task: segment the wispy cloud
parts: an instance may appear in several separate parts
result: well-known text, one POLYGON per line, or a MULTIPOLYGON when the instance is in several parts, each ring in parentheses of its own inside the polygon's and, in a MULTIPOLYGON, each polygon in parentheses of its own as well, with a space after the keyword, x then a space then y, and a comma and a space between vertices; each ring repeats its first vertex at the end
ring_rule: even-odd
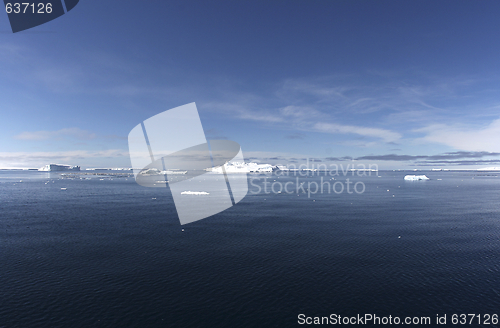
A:
POLYGON ((392 77, 390 81, 372 76, 364 76, 348 75, 346 76, 334 76, 311 79, 292 79, 286 80, 276 94, 280 98, 286 101, 292 101, 296 104, 308 104, 335 113, 366 114, 378 112, 393 113, 412 111, 426 111, 430 109, 442 111, 444 110, 434 103, 437 98, 450 97, 450 92, 444 88, 437 90, 434 82, 432 86, 409 85, 403 81, 397 82, 397 77, 392 77))
POLYGON ((278 163, 285 164, 290 161, 295 160, 303 156, 303 154, 292 153, 280 152, 276 152, 254 151, 243 151, 245 161, 266 162, 278 163))
POLYGON ((460 125, 436 124, 430 125, 426 127, 414 130, 416 132, 426 133, 425 137, 416 140, 419 141, 443 144, 454 148, 469 151, 477 151, 500 152, 500 119, 496 119, 489 124, 477 127, 473 127, 469 125, 461 124, 460 125))
POLYGON ((301 139, 299 140, 305 139, 306 135, 302 133, 294 133, 292 134, 286 135, 285 138, 288 139, 294 140, 298 140, 301 139))
POLYGON ((65 138, 69 137, 81 140, 89 140, 94 139, 98 136, 95 133, 75 127, 71 128, 66 128, 55 131, 37 131, 31 132, 27 131, 13 137, 19 140, 39 140, 58 139, 65 138))
MULTIPOLYGON (((393 75, 390 81, 384 80, 378 81, 372 76, 367 83, 357 75, 341 75, 313 79, 288 79, 275 85, 275 91, 260 97, 248 94, 229 93, 229 102, 212 102, 212 110, 221 111, 238 119, 257 121, 273 125, 278 129, 352 135, 375 139, 369 142, 370 147, 385 143, 393 143, 400 140, 407 132, 412 133, 412 129, 422 128, 422 124, 432 124, 437 120, 456 112, 457 98, 464 97, 456 91, 462 86, 458 81, 428 81, 420 85, 398 80, 393 75), (442 103, 448 103, 448 107, 443 107, 442 103), (261 105, 266 103, 266 109, 261 105)), ((368 142, 352 146, 360 147, 367 146, 368 142)), ((468 81, 469 85, 476 81, 468 81)))
POLYGON ((484 158, 499 157, 500 153, 496 152, 470 152, 461 151, 457 152, 450 152, 442 154, 432 155, 403 155, 391 154, 362 156, 355 159, 357 160, 382 161, 411 162, 416 165, 424 166, 441 165, 474 165, 495 164, 500 162, 500 159, 482 159, 484 158))
POLYGON ((500 164, 500 159, 498 160, 467 160, 445 161, 446 160, 438 161, 417 161, 416 160, 415 165, 422 166, 434 166, 438 165, 445 166, 452 165, 465 166, 465 165, 469 166, 474 165, 474 166, 478 165, 495 164, 500 164))
MULTIPOLYGON (((402 137, 401 134, 385 129, 361 126, 349 125, 344 125, 340 123, 324 123, 330 121, 335 120, 332 116, 311 106, 299 106, 291 105, 265 111, 253 109, 251 106, 243 106, 235 104, 224 103, 220 104, 212 103, 211 108, 216 110, 225 112, 227 114, 240 119, 264 122, 286 130, 293 129, 306 132, 315 132, 335 134, 353 134, 364 137, 376 138, 388 143, 397 141, 402 137)), ((299 137, 289 138, 290 139, 299 139, 299 137)), ((371 146, 375 145, 372 142, 371 146)))
POLYGON ((280 116, 278 110, 268 110, 256 108, 255 102, 260 102, 257 100, 250 100, 245 95, 238 99, 233 101, 224 101, 220 102, 212 101, 203 103, 200 107, 204 110, 224 114, 231 118, 269 123, 279 123, 284 121, 284 118, 280 116))
POLYGON ((378 138, 382 139, 386 142, 393 142, 399 140, 402 136, 398 133, 388 130, 375 128, 371 128, 359 126, 342 125, 333 123, 317 123, 312 127, 317 131, 336 134, 336 133, 349 134, 355 134, 367 137, 378 138))
POLYGON ((114 135, 99 135, 91 131, 85 130, 75 127, 72 128, 66 128, 54 131, 26 131, 14 136, 15 139, 20 140, 34 141, 53 140, 60 140, 70 138, 84 141, 98 139, 98 138, 106 140, 113 140, 117 139, 126 141, 127 137, 114 135))
POLYGON ((444 166, 457 165, 461 166, 466 165, 474 165, 495 164, 500 163, 500 153, 490 152, 467 152, 461 151, 459 152, 451 152, 433 155, 400 155, 394 154, 376 155, 372 155, 356 157, 349 156, 317 158, 311 157, 306 157, 296 154, 292 156, 288 153, 280 153, 280 154, 265 152, 255 152, 245 153, 247 160, 260 161, 266 162, 267 161, 279 162, 284 164, 288 163, 307 162, 311 163, 316 162, 349 162, 353 161, 366 162, 406 162, 405 165, 427 166, 440 165, 444 166))

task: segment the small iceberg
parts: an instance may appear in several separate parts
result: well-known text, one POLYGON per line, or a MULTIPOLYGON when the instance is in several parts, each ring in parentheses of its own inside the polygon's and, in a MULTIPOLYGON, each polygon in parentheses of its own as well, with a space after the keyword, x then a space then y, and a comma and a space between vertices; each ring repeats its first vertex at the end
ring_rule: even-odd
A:
POLYGON ((209 193, 207 192, 190 191, 184 191, 180 193, 182 194, 180 195, 209 195, 209 193))
POLYGON ((404 180, 414 181, 419 180, 429 180, 429 178, 425 175, 406 175, 404 178, 404 180))

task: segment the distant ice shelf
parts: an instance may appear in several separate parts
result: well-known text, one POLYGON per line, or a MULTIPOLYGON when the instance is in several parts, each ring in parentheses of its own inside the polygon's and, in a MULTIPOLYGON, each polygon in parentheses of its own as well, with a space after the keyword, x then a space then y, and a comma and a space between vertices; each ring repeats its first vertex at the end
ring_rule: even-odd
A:
POLYGON ((108 171, 131 171, 134 169, 130 168, 87 168, 84 170, 91 171, 99 171, 103 170, 108 171))
POLYGON ((429 178, 425 175, 406 175, 404 178, 404 180, 414 181, 417 180, 429 180, 429 178))
POLYGON ((144 175, 161 175, 170 174, 168 175, 175 174, 186 174, 187 172, 188 171, 172 170, 161 170, 154 168, 149 168, 149 169, 141 171, 139 174, 144 175))
POLYGON ((486 168, 482 168, 476 170, 478 171, 500 171, 500 167, 488 167, 486 168))

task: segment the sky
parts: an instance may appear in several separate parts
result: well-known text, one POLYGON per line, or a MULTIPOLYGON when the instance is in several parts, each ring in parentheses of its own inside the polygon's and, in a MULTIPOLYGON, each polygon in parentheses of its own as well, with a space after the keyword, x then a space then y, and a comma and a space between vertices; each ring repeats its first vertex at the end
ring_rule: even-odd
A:
POLYGON ((381 169, 479 168, 500 166, 500 13, 500 1, 296 1, 235 1, 99 1, 82 0, 72 11, 50 22, 15 34, 11 31, 7 15, 0 15, 0 168, 37 168, 50 162, 91 167, 130 167, 127 136, 137 124, 160 112, 192 102, 196 103, 207 139, 229 139, 239 143, 247 161, 277 164, 303 163, 308 158, 310 163, 376 164, 381 169))

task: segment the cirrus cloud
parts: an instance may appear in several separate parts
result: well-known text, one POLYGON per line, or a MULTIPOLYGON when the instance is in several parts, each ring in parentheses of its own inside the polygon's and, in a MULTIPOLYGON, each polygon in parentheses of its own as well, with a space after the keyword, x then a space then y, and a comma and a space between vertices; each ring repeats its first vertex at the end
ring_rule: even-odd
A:
POLYGON ((427 135, 417 140, 421 141, 444 144, 453 148, 468 151, 500 152, 500 119, 496 119, 489 124, 481 127, 473 127, 465 125, 458 125, 436 124, 419 129, 413 131, 417 132, 422 132, 427 135))
POLYGON ((358 126, 344 125, 337 124, 333 123, 316 123, 313 127, 315 131, 337 134, 355 134, 367 137, 371 137, 383 139, 386 142, 394 142, 398 140, 402 137, 399 133, 384 129, 358 126))
POLYGON ((95 133, 75 127, 73 128, 66 128, 55 131, 37 131, 31 132, 27 131, 17 135, 13 138, 20 140, 39 140, 58 139, 68 137, 70 137, 81 140, 89 140, 94 139, 98 136, 95 133))

